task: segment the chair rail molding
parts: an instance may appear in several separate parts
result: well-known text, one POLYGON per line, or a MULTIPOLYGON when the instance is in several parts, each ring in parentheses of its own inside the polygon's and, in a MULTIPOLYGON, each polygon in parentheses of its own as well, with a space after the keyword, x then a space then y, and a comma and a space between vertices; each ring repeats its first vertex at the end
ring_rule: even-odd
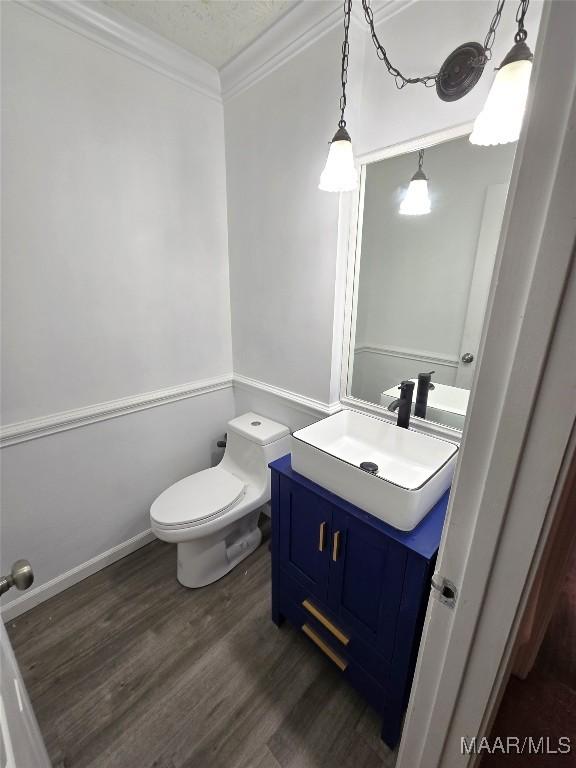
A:
POLYGON ((427 351, 421 351, 398 347, 386 347, 379 345, 367 343, 358 345, 354 350, 355 354, 366 353, 419 361, 450 367, 457 368, 459 363, 458 357, 455 356, 441 355, 427 351))
POLYGON ((64 0, 15 0, 19 5, 69 29, 119 54, 123 55, 168 77, 217 102, 221 102, 220 76, 217 69, 205 61, 111 8, 103 5, 79 0, 72 2, 64 0))
POLYGON ((83 407, 6 425, 0 428, 0 448, 6 448, 13 445, 106 420, 177 401, 206 394, 220 390, 236 387, 264 393, 280 399, 299 411, 313 416, 322 417, 336 413, 342 407, 340 402, 327 403, 292 391, 238 374, 229 373, 221 376, 205 379, 83 407))
POLYGON ((235 373, 234 376, 234 387, 238 387, 243 389, 254 390, 279 398, 283 400, 296 409, 313 416, 327 416, 335 413, 342 409, 340 402, 327 403, 276 386, 235 373))
POLYGON ((128 397, 96 404, 7 425, 0 429, 0 449, 27 441, 139 411, 146 409, 232 387, 233 383, 232 373, 217 377, 190 382, 176 386, 135 395, 128 397))

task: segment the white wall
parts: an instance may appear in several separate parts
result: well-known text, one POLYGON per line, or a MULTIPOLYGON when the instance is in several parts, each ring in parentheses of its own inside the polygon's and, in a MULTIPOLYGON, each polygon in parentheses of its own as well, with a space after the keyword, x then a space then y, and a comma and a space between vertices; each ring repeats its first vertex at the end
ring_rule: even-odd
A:
MULTIPOLYGON (((146 66, 129 59, 19 5, 3 4, 3 338, 3 424, 9 424, 232 372, 230 322, 223 105, 146 66)), ((192 471, 210 466, 214 442, 235 410, 230 388, 2 449, 2 570, 17 556, 31 559, 39 586, 149 528, 148 511, 151 500, 170 483, 192 471)))
POLYGON ((367 165, 365 188, 355 346, 369 348, 355 357, 352 394, 379 403, 381 392, 422 370, 437 369, 433 380, 454 385, 457 363, 452 367, 424 361, 428 357, 458 361, 487 190, 490 185, 508 185, 516 144, 486 148, 472 145, 465 136, 425 150, 424 169, 428 177, 432 209, 426 216, 405 216, 398 213, 399 204, 418 163, 418 155, 414 151, 367 165), (412 360, 382 353, 389 349, 414 356, 412 360))
POLYGON ((4 284, 8 286, 3 303, 4 420, 11 422, 230 372, 231 362, 223 121, 221 105, 152 70, 106 49, 17 5, 4 2, 4 147, 4 284))
MULTIPOLYGON (((318 191, 318 181, 338 119, 340 51, 342 31, 338 28, 225 104, 232 323, 235 373, 327 402, 330 394, 338 225, 338 196, 318 191)), ((361 59, 356 58, 350 66, 351 90, 361 70, 361 59)), ((353 103, 348 115, 351 131, 355 120, 353 103)), ((356 40, 356 51, 362 48, 356 40)))

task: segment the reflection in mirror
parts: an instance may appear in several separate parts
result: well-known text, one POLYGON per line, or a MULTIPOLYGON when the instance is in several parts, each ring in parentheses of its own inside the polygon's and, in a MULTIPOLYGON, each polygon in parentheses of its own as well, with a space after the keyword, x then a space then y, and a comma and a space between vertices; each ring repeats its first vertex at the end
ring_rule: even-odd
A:
POLYGON ((350 396, 393 409, 402 380, 415 380, 413 413, 432 421, 462 429, 479 346, 514 154, 515 144, 486 148, 472 145, 466 136, 427 148, 424 153, 416 151, 368 164, 365 168, 364 204, 356 257, 359 261, 355 314, 355 337, 351 352, 350 396), (423 190, 426 178, 430 205, 413 206, 405 203, 410 182, 418 181, 423 190), (419 403, 416 407, 419 374, 430 374, 429 383, 421 377, 419 403))

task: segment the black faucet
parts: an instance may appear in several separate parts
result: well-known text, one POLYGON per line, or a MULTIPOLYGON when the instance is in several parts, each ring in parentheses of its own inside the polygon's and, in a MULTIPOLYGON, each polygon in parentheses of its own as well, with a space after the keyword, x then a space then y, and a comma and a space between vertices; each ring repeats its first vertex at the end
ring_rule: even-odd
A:
POLYGON ((398 410, 397 427, 408 428, 409 426, 414 386, 414 382, 410 380, 403 380, 400 385, 400 397, 392 402, 388 407, 388 410, 393 412, 397 409, 398 410))
POLYGON ((414 411, 414 415, 421 418, 426 418, 427 402, 429 390, 434 389, 434 386, 431 382, 431 377, 436 371, 431 371, 427 373, 420 373, 418 376, 418 385, 414 411))

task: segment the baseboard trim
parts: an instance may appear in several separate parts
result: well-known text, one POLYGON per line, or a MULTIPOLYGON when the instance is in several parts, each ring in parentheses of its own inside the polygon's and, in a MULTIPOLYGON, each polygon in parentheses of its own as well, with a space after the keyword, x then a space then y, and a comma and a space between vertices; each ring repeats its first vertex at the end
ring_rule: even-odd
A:
POLYGON ((240 374, 234 374, 234 386, 254 391, 255 390, 281 399, 286 402, 291 406, 307 414, 315 416, 326 416, 337 412, 342 409, 340 402, 327 403, 269 384, 265 382, 247 377, 240 374))
POLYGON ((151 529, 147 529, 128 540, 118 545, 53 579, 26 592, 0 608, 0 613, 4 622, 8 621, 30 610, 36 606, 115 562, 149 543, 155 539, 151 529))
POLYGON ((222 376, 196 381, 116 400, 96 404, 84 407, 7 425, 0 430, 0 448, 2 448, 67 430, 76 428, 146 409, 232 387, 233 383, 232 373, 222 376))

